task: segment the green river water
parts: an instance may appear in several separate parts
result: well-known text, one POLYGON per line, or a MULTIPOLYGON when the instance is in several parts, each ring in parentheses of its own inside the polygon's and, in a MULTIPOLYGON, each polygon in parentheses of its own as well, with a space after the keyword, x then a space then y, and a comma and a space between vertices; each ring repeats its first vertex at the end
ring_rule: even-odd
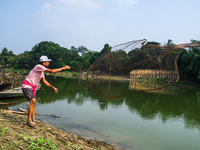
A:
MULTIPOLYGON (((37 94, 36 112, 54 114, 61 118, 53 118, 49 116, 35 116, 53 126, 58 127, 71 133, 90 138, 110 143, 122 149, 141 150, 196 150, 200 149, 200 90, 199 86, 178 84, 160 90, 149 92, 138 92, 123 96, 124 97, 110 99, 95 94, 90 90, 86 84, 86 80, 72 79, 66 79, 59 77, 55 78, 51 76, 46 76, 47 80, 53 85, 58 88, 59 91, 56 95, 53 90, 43 85, 39 92, 37 94)), ((92 88, 103 94, 118 95, 129 92, 138 86, 137 88, 150 87, 146 85, 138 85, 134 83, 117 81, 94 80, 89 82, 92 88)), ((1 99, 2 102, 9 102, 10 106, 1 106, 1 108, 9 108, 10 110, 21 108, 27 109, 28 103, 24 97, 11 99, 1 99)))

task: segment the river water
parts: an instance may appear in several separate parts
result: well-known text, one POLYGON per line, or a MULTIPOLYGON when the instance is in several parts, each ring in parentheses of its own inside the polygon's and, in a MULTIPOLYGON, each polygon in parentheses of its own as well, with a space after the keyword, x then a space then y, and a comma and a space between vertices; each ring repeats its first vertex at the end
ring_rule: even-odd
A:
MULTIPOLYGON (((43 85, 39 92, 37 94, 36 112, 53 114, 61 118, 55 118, 48 116, 36 116, 51 125, 81 136, 103 141, 110 143, 122 149, 139 150, 195 150, 200 149, 200 90, 199 86, 177 84, 164 89, 150 92, 138 92, 126 95, 119 98, 108 98, 97 95, 87 86, 85 80, 73 79, 67 79, 59 77, 55 78, 49 75, 46 79, 60 91, 56 95, 53 90, 43 85)), ((101 81, 95 80, 90 82, 92 89, 97 90, 99 93, 107 95, 119 95, 129 92, 136 87, 135 83, 116 81, 111 82, 103 80, 101 81)), ((0 101, 10 102, 9 109, 16 109, 20 107, 26 109, 28 108, 28 103, 23 96, 22 98, 6 100, 2 99, 0 101)), ((147 87, 147 85, 142 84, 137 87, 141 89, 147 87)))

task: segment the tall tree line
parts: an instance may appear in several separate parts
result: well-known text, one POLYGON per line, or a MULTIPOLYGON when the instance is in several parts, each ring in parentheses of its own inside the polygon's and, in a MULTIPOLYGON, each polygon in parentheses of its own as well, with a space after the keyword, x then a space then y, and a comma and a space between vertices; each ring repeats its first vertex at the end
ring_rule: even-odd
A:
MULTIPOLYGON (((54 42, 46 41, 42 41, 34 46, 30 51, 26 51, 19 55, 14 54, 12 50, 9 51, 5 46, 2 50, 0 54, 0 65, 6 66, 12 66, 17 69, 30 69, 38 63, 39 57, 43 55, 47 55, 50 59, 54 60, 50 64, 50 68, 58 68, 63 66, 67 64, 71 66, 71 70, 76 71, 83 70, 81 71, 86 71, 89 66, 96 60, 105 52, 111 48, 110 44, 105 44, 103 48, 100 52, 96 51, 92 51, 83 46, 76 47, 72 46, 70 49, 62 47, 54 42)), ((196 47, 192 48, 184 49, 184 52, 181 53, 178 60, 178 68, 181 74, 187 77, 191 77, 195 79, 200 79, 200 47, 196 47)), ((138 50, 134 49, 128 52, 121 50, 116 53, 120 53, 120 58, 123 63, 131 57, 135 57, 135 55, 138 50)), ((141 54, 141 59, 152 57, 155 54, 146 52, 141 54)), ((173 41, 170 38, 165 45, 174 45, 173 41)), ((160 43, 154 41, 150 42, 150 41, 146 44, 151 44, 160 45, 160 43)), ((198 42, 200 41, 195 40, 191 40, 192 43, 198 42)), ((139 54, 135 59, 138 59, 139 54)), ((115 57, 113 54, 113 58, 115 57)))
POLYGON ((52 58, 52 63, 50 63, 50 68, 58 68, 66 65, 66 64, 71 66, 71 70, 76 71, 80 70, 81 68, 84 72, 89 66, 89 65, 93 63, 103 52, 108 50, 110 48, 108 44, 105 44, 104 48, 100 52, 88 50, 87 48, 83 46, 75 47, 73 46, 69 49, 62 47, 57 44, 53 42, 45 41, 43 41, 38 44, 34 45, 31 51, 26 51, 19 55, 15 55, 12 51, 9 51, 5 46, 2 50, 0 54, 0 65, 8 66, 12 66, 17 69, 31 69, 35 65, 39 63, 38 61, 41 55, 47 55, 51 60, 52 58))

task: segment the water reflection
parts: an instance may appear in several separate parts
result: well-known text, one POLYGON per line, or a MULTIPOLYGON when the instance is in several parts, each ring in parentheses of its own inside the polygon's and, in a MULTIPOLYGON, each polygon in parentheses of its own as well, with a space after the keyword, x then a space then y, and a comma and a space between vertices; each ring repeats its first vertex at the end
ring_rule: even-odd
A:
POLYGON ((26 97, 18 97, 16 98, 1 98, 0 101, 4 103, 7 103, 5 104, 0 104, 0 108, 3 109, 8 109, 17 110, 19 108, 18 105, 23 105, 23 107, 29 106, 28 105, 28 103, 26 99, 24 98, 26 97))
MULTIPOLYGON (((165 89, 167 91, 157 92, 138 92, 118 98, 110 99, 94 94, 86 85, 86 81, 77 79, 66 79, 58 77, 55 80, 54 77, 48 76, 47 79, 51 84, 58 88, 59 91, 56 95, 53 90, 43 85, 39 92, 37 94, 36 112, 45 113, 51 113, 61 117, 60 119, 53 120, 52 118, 45 116, 40 116, 41 119, 45 120, 56 127, 57 127, 61 124, 66 127, 67 131, 71 128, 79 133, 88 126, 88 128, 111 137, 112 142, 123 144, 131 149, 135 146, 135 149, 175 149, 187 149, 192 145, 194 149, 200 148, 196 141, 200 140, 199 132, 200 130, 200 114, 199 110, 200 104, 200 89, 193 86, 193 87, 178 85, 171 86, 165 89), (184 129, 194 129, 195 132, 188 132, 184 129), (173 148, 166 147, 173 144, 173 148), (156 144, 158 148, 154 148, 156 144), (140 148, 136 147, 139 145, 140 148), (171 142, 170 144, 166 142, 171 142)), ((115 93, 120 94, 131 90, 129 82, 98 80, 89 81, 91 86, 104 93, 104 94, 115 93)), ((16 106, 27 109, 27 105, 23 103, 16 106)), ((81 134, 87 132, 84 130, 81 134)), ((24 99, 26 104, 27 103, 24 97, 24 99)), ((19 98, 17 101, 20 102, 19 98)))
MULTIPOLYGON (((68 104, 73 103, 79 106, 83 105, 87 101, 97 102, 100 109, 102 111, 106 110, 110 106, 115 107, 113 108, 121 107, 122 104, 125 104, 131 113, 136 113, 144 119, 153 119, 158 116, 164 124, 169 120, 183 118, 186 128, 199 128, 200 120, 200 113, 199 109, 200 105, 200 90, 196 88, 195 89, 172 86, 163 89, 150 92, 139 92, 127 95, 123 97, 119 98, 111 99, 99 96, 95 94, 86 86, 86 80, 70 79, 66 79, 57 77, 55 81, 54 77, 49 76, 48 81, 58 88, 59 92, 60 93, 56 94, 49 88, 45 86, 38 92, 37 97, 37 101, 41 104, 45 104, 66 99, 68 104)), ((129 90, 129 88, 141 89, 146 88, 154 88, 158 85, 150 85, 142 84, 134 82, 126 82, 122 83, 121 81, 111 82, 104 80, 95 80, 90 83, 92 87, 97 89, 104 94, 108 94, 108 92, 121 94, 129 90)), ((9 105, 0 106, 4 108, 13 107, 17 104, 22 103, 26 101, 24 97, 9 100, 9 105)), ((6 99, 4 102, 8 102, 6 99)))
MULTIPOLYGON (((48 81, 59 89, 59 94, 53 93, 52 89, 46 88, 44 85, 45 93, 41 89, 38 94, 39 104, 45 104, 64 99, 66 99, 68 104, 73 103, 80 106, 84 104, 84 102, 88 101, 97 102, 100 109, 102 111, 106 110, 109 106, 117 108, 118 107, 120 108, 122 104, 125 104, 131 113, 136 113, 144 119, 153 119, 158 116, 163 121, 161 122, 165 123, 169 120, 183 118, 186 128, 196 128, 200 129, 199 125, 200 123, 200 113, 199 109, 200 105, 200 90, 196 88, 192 89, 182 87, 178 86, 172 86, 153 92, 139 92, 127 95, 123 97, 119 98, 111 99, 99 96, 95 94, 86 86, 86 80, 70 79, 65 79, 57 77, 56 80, 52 77, 48 77, 48 81)), ((134 87, 131 85, 136 83, 127 83, 129 82, 121 83, 120 81, 114 82, 109 83, 109 81, 103 80, 95 80, 94 82, 90 81, 93 88, 98 88, 102 93, 106 94, 109 92, 116 92, 119 94, 129 90, 130 87, 134 87)))
MULTIPOLYGON (((126 98, 126 104, 132 113, 136 113, 145 119, 152 119, 158 116, 159 116, 163 123, 165 123, 169 120, 177 120, 181 118, 183 118, 184 122, 186 128, 192 128, 196 127, 200 130, 200 113, 199 109, 200 105, 199 96, 199 89, 188 89, 179 87, 179 88, 175 87, 171 86, 173 87, 167 87, 165 92, 157 92, 157 94, 146 92, 139 92, 134 94, 134 96, 132 95, 127 95, 126 98), (179 90, 170 90, 173 89, 174 89, 174 88, 179 90), (172 91, 173 95, 169 92, 172 91), (134 100, 132 99, 130 98, 134 98, 134 100)), ((166 89, 161 89, 164 90, 166 89)))
POLYGON ((151 91, 147 91, 149 92, 164 94, 176 94, 178 91, 180 89, 174 86, 170 86, 162 88, 160 87, 164 87, 162 86, 164 85, 152 84, 146 83, 135 81, 137 80, 130 80, 129 84, 129 88, 133 90, 138 90, 142 91, 145 90, 149 90, 151 91), (159 89, 160 90, 152 90, 153 89, 159 89), (161 88, 162 89, 160 89, 158 88, 161 88))

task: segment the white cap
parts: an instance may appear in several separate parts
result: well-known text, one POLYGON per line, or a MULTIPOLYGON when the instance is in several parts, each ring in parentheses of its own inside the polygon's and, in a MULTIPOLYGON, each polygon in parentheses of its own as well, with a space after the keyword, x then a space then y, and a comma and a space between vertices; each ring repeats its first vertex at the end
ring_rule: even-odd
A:
POLYGON ((39 62, 43 62, 50 61, 52 60, 47 58, 49 57, 45 56, 41 56, 39 60, 39 62))

